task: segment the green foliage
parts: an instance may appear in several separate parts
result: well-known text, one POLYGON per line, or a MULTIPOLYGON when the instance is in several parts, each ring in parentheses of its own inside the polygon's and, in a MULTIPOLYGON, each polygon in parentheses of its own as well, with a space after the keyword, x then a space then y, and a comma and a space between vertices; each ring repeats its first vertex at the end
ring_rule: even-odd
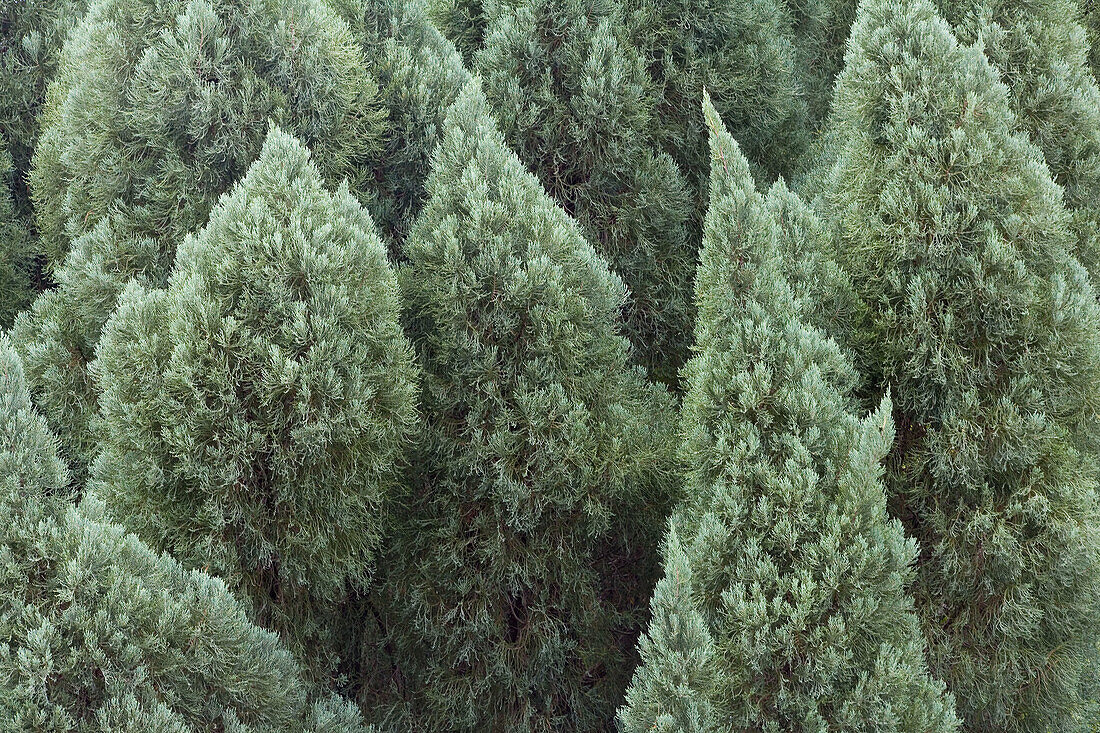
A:
POLYGON ((811 130, 817 131, 827 116, 831 102, 835 78, 843 68, 845 48, 858 5, 858 0, 786 0, 785 4, 793 22, 793 39, 799 74, 805 94, 811 130))
POLYGON ((55 440, 31 404, 19 360, 6 337, 0 336, 0 513, 5 519, 0 530, 0 731, 187 731, 200 730, 253 731, 296 730, 332 733, 363 731, 358 712, 345 702, 325 696, 310 703, 294 660, 271 633, 256 628, 222 583, 199 572, 183 570, 172 558, 154 554, 134 536, 103 520, 94 502, 79 510, 58 499, 55 493, 68 482, 55 440))
POLYGON ((0 137, 6 140, 14 164, 13 192, 16 211, 27 224, 31 226, 33 217, 28 185, 31 158, 39 132, 38 116, 45 99, 47 86, 56 75, 63 43, 86 9, 87 0, 13 0, 0 5, 0 137))
POLYGON ((104 333, 94 370, 102 390, 101 451, 92 468, 90 490, 106 503, 109 513, 156 549, 166 550, 188 567, 209 569, 254 604, 259 622, 282 633, 296 650, 308 647, 320 670, 328 666, 328 631, 351 587, 364 587, 371 577, 396 476, 414 416, 412 350, 400 330, 397 283, 369 216, 345 188, 328 194, 307 150, 292 137, 274 129, 247 175, 215 208, 206 227, 182 243, 167 290, 129 285, 104 333))
POLYGON ((357 193, 391 245, 391 256, 399 256, 401 243, 424 202, 426 182, 446 111, 470 77, 453 45, 429 20, 423 0, 330 0, 362 45, 367 62, 378 80, 381 105, 388 115, 388 125, 382 140, 382 151, 363 167, 367 176, 357 193))
POLYGON ((473 65, 475 52, 484 44, 489 17, 493 16, 499 3, 495 0, 432 0, 429 7, 431 19, 447 38, 451 39, 467 65, 473 65))
POLYGON ((136 275, 162 286, 172 265, 176 243, 205 223, 215 200, 243 174, 258 154, 270 119, 275 121, 310 145, 322 171, 334 182, 353 170, 379 146, 381 126, 375 84, 365 73, 362 54, 349 31, 320 0, 260 1, 244 5, 226 0, 97 0, 65 46, 59 75, 43 113, 43 134, 36 152, 32 183, 43 249, 48 255, 59 287, 16 326, 14 340, 23 358, 36 402, 63 441, 63 452, 79 478, 86 471, 96 395, 86 374, 100 331, 125 284, 136 275), (97 294, 92 304, 84 299, 90 290, 97 294), (154 254, 134 258, 134 249, 154 254))
POLYGON ((8 153, 3 137, 0 137, 0 330, 10 328, 16 314, 28 306, 34 294, 35 259, 31 250, 31 240, 22 220, 16 213, 11 192, 14 174, 11 158, 8 153))
POLYGON ((1095 0, 1081 0, 1080 6, 1081 14, 1081 21, 1085 29, 1090 48, 1088 54, 1088 62, 1095 78, 1100 82, 1100 4, 1095 0))
POLYGON ((628 342, 616 332, 626 290, 564 212, 557 207, 504 144, 479 87, 471 83, 450 109, 428 187, 431 196, 406 242, 407 265, 399 274, 406 296, 406 325, 423 370, 423 437, 412 458, 407 508, 392 547, 392 571, 382 592, 391 601, 391 637, 415 717, 407 724, 418 730, 592 731, 609 725, 626 680, 632 633, 652 579, 639 572, 651 559, 675 478, 670 395, 628 364, 628 342))
POLYGON ((377 149, 382 127, 375 82, 363 72, 363 58, 347 28, 326 6, 314 0, 263 1, 245 5, 225 0, 97 0, 66 46, 58 79, 44 111, 43 136, 36 152, 33 189, 44 247, 54 267, 60 267, 72 241, 107 216, 116 217, 115 227, 174 243, 203 224, 218 196, 243 174, 259 152, 270 118, 296 135, 313 151, 320 168, 334 181, 346 175, 377 149))
MULTIPOLYGON (((97 452, 98 441, 93 427, 97 412, 98 393, 90 372, 100 333, 115 308, 120 293, 133 274, 154 272, 164 267, 165 252, 149 237, 121 237, 108 218, 76 241, 65 266, 57 272, 58 287, 38 295, 29 310, 18 317, 12 332, 16 346, 28 366, 28 381, 36 390, 36 403, 51 420, 51 424, 61 426, 61 450, 72 462, 74 488, 85 484, 87 471, 97 452)), ((141 282, 151 285, 145 277, 138 275, 141 282)))
POLYGON ((1077 256, 1093 279, 1094 287, 1100 283, 1100 91, 1088 63, 1089 43, 1074 0, 941 0, 938 5, 943 17, 951 23, 960 42, 977 42, 1010 91, 1010 104, 1020 127, 1041 150, 1055 182, 1063 188, 1065 204, 1072 214, 1077 256))
POLYGON ((698 193, 698 218, 705 213, 708 169, 707 132, 697 111, 705 88, 718 110, 741 145, 759 177, 766 180, 788 173, 807 142, 805 91, 798 74, 799 64, 794 44, 792 17, 781 0, 631 0, 629 7, 636 46, 645 59, 659 98, 656 116, 662 123, 661 138, 698 193))
POLYGON ((894 435, 887 401, 861 423, 848 396, 856 375, 835 342, 806 322, 816 303, 796 295, 785 273, 798 270, 798 251, 782 251, 780 221, 755 189, 746 160, 708 101, 704 111, 711 130, 712 185, 697 287, 696 353, 685 369, 688 387, 683 410, 684 455, 688 473, 685 501, 674 516, 666 548, 666 573, 654 602, 651 630, 642 644, 642 662, 620 717, 627 731, 953 731, 958 725, 942 684, 928 676, 918 620, 905 591, 917 550, 896 520, 888 518, 880 462, 894 435))
POLYGON ((1088 275, 1075 259, 1072 221, 1039 151, 1021 133, 1010 107, 1014 98, 977 47, 959 46, 946 23, 925 0, 908 3, 868 0, 861 9, 837 92, 832 136, 838 147, 821 203, 840 233, 847 266, 868 308, 861 345, 871 390, 892 389, 899 436, 889 461, 888 480, 893 510, 920 545, 921 559, 913 592, 922 620, 933 672, 948 684, 968 731, 1063 731, 1082 704, 1079 693, 1082 670, 1095 654, 1100 592, 1100 542, 1096 502, 1097 406, 1100 402, 1100 318, 1088 275))
POLYGON ((687 221, 692 200, 673 160, 654 146, 656 123, 652 88, 643 61, 626 36, 621 9, 614 3, 594 3, 589 0, 524 0, 494 18, 483 49, 477 53, 475 67, 485 82, 485 91, 508 145, 539 179, 545 189, 581 226, 586 236, 629 287, 624 329, 651 375, 672 384, 687 354, 686 336, 691 324, 690 290, 695 267, 695 253, 688 243, 687 221))

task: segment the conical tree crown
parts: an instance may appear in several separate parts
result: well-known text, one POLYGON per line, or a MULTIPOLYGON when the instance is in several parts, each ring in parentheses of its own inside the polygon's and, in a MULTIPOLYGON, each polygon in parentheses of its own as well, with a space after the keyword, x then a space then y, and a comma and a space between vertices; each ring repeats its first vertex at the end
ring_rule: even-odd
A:
POLYGON ((54 267, 61 267, 72 240, 108 216, 120 217, 127 228, 172 244, 201 226, 218 197, 238 179, 259 153, 270 117, 314 148, 321 169, 338 180, 376 147, 380 131, 375 82, 362 70, 362 56, 344 23, 317 0, 242 4, 225 0, 105 0, 95 3, 64 49, 58 78, 44 109, 43 136, 35 155, 33 188, 43 243, 54 267))
POLYGON ((14 329, 14 340, 24 360, 34 398, 60 439, 79 484, 93 456, 94 438, 88 431, 97 396, 88 370, 101 330, 127 281, 137 276, 163 287, 172 266, 176 244, 205 223, 218 197, 243 175, 260 151, 270 119, 282 125, 310 146, 330 183, 360 171, 362 161, 377 149, 382 125, 375 83, 366 73, 363 56, 347 28, 320 0, 266 0, 244 3, 227 0, 104 0, 94 3, 65 46, 58 75, 42 114, 42 135, 35 153, 32 187, 42 243, 59 288, 44 295, 14 329), (89 260, 104 266, 84 269, 89 260))
POLYGON ((12 195, 15 173, 4 139, 0 136, 0 330, 10 328, 16 314, 28 306, 34 295, 34 276, 35 264, 30 237, 25 227, 23 219, 17 215, 12 195))
POLYGON ((348 586, 365 585, 371 575, 390 496, 414 414, 411 351, 399 327, 397 284, 368 215, 345 188, 329 194, 305 147, 276 127, 244 180, 218 204, 204 230, 184 241, 167 291, 130 286, 105 332, 96 371, 102 391, 102 450, 93 467, 91 489, 106 502, 110 514, 156 548, 168 550, 188 566, 209 568, 255 603, 260 619, 292 637, 307 639, 324 632, 324 616, 345 597, 348 586))
POLYGON ((696 255, 687 238, 692 199, 674 161, 659 149, 654 90, 643 59, 631 43, 619 4, 586 0, 528 0, 500 10, 474 63, 485 82, 485 91, 508 144, 539 179, 549 194, 581 225, 587 237, 629 287, 625 330, 649 374, 673 384, 687 352, 686 336, 691 324, 690 293, 696 255))
POLYGON ((918 621, 905 591, 916 549, 886 512, 880 462, 892 439, 889 401, 861 422, 849 398, 854 371, 834 341, 804 321, 808 304, 791 289, 785 272, 796 270, 781 248, 778 220, 754 187, 747 162, 708 100, 704 116, 711 130, 712 186, 697 288, 696 354, 685 369, 689 389, 683 407, 684 456, 688 473, 684 504, 676 511, 668 543, 663 595, 655 598, 652 631, 643 646, 643 661, 621 716, 628 730, 836 730, 953 731, 957 726, 950 699, 926 669, 918 621), (701 698, 689 708, 683 697, 701 698))
POLYGON ((1094 290, 1100 276, 1100 90, 1088 64, 1089 44, 1075 0, 942 0, 937 4, 945 19, 951 23, 960 42, 978 43, 1009 89, 1011 106, 1020 128, 1042 152, 1055 182, 1063 188, 1065 204, 1073 216, 1073 229, 1077 239, 1075 253, 1093 278, 1094 290))
POLYGON ((424 437, 413 461, 408 519, 396 537, 395 558, 404 565, 392 576, 404 670, 415 680, 423 729, 516 730, 590 730, 609 723, 623 685, 621 635, 629 637, 637 600, 614 595, 625 557, 643 568, 655 550, 652 532, 671 496, 670 397, 627 363, 628 344, 617 331, 624 286, 505 145, 478 86, 470 85, 450 109, 429 186, 430 198, 406 244, 407 266, 402 275, 407 301, 407 325, 424 373, 424 437))
POLYGON ((308 702, 298 666, 274 635, 252 625, 244 611, 222 583, 198 572, 185 571, 172 558, 155 554, 131 534, 101 520, 99 507, 93 502, 77 509, 53 494, 68 481, 52 435, 31 404, 20 362, 6 336, 0 336, 0 516, 0 639, 0 717, 4 730, 184 731, 218 729, 242 731, 297 730, 336 733, 363 732, 358 710, 333 697, 308 702))
POLYGON ((933 671, 948 684, 969 731, 1059 730, 1079 703, 1077 692, 1083 664, 1094 652, 1100 584, 1094 460, 1100 348, 1097 309, 1086 271, 1076 262, 1070 217, 1039 153, 1016 129, 1008 92, 978 48, 961 47, 929 3, 868 1, 861 9, 837 92, 832 132, 839 147, 822 204, 840 232, 849 270, 867 307, 862 359, 869 367, 870 389, 892 389, 899 435, 888 466, 893 509, 919 543, 922 560, 913 590, 930 647, 933 671))

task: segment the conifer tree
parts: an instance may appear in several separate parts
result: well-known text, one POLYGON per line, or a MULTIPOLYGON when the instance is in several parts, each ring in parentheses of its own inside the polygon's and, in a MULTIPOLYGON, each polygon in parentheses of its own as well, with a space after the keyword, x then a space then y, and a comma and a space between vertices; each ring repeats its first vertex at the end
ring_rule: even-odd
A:
POLYGON ((92 437, 86 430, 97 399, 87 372, 100 332, 126 282, 136 276, 162 287, 172 266, 176 243, 203 224, 218 197, 241 177, 259 152, 270 119, 278 122, 310 146, 329 182, 339 181, 378 148, 381 125, 374 81, 365 73, 362 53, 346 26, 319 0, 263 1, 244 5, 226 0, 96 0, 64 48, 60 72, 43 113, 43 133, 36 152, 32 182, 41 242, 60 287, 40 299, 15 328, 14 342, 22 355, 35 401, 62 440, 64 454, 78 478, 85 474, 92 437), (136 247, 152 256, 133 258, 130 253, 136 247), (90 289, 98 296, 90 304, 84 297, 90 289), (85 269, 90 260, 104 265, 85 269))
POLYGON ((16 211, 29 227, 34 225, 28 185, 31 158, 38 135, 38 115, 45 99, 47 86, 56 74, 62 46, 69 32, 81 18, 87 5, 86 0, 23 0, 0 4, 0 137, 6 140, 14 164, 13 193, 16 211))
POLYGON ((839 231, 848 271, 867 306, 862 352, 871 391, 891 389, 899 435, 887 466, 892 509, 920 545, 921 559, 913 592, 928 643, 932 672, 946 682, 968 731, 1063 731, 1080 705, 1081 674, 1096 650, 1100 562, 1096 499, 1096 406, 1100 397, 1100 322, 1089 278, 1074 256, 1071 220, 1039 151, 1020 133, 1010 107, 1012 97, 978 48, 961 46, 929 2, 864 1, 837 88, 831 134, 839 147, 820 202, 839 231))
POLYGON ((978 43, 1010 91, 1010 104, 1019 126, 1041 150, 1055 182, 1063 188, 1065 204, 1073 215, 1073 229, 1077 238, 1076 254, 1096 284, 1100 284, 1100 90, 1088 64, 1089 43, 1075 0, 939 0, 938 7, 961 42, 978 43))
POLYGON ((765 203, 769 214, 777 224, 776 243, 778 254, 786 264, 784 275, 788 285, 807 304, 802 313, 803 321, 846 347, 865 311, 848 275, 838 264, 837 240, 810 206, 800 196, 789 189, 783 180, 779 180, 766 192, 765 203))
POLYGON ((108 513, 156 549, 168 551, 188 567, 209 569, 256 606, 256 619, 286 636, 294 650, 308 649, 322 672, 331 664, 332 624, 349 589, 369 583, 393 487, 414 414, 412 352, 400 329, 397 284, 371 220, 346 187, 327 193, 306 149, 292 137, 273 128, 259 158, 242 181, 218 203, 206 227, 182 243, 167 290, 130 285, 105 330, 95 371, 102 393, 101 451, 92 468, 90 489, 107 504, 108 513))
POLYGON ((697 188, 697 215, 700 220, 705 212, 708 170, 707 133, 698 114, 699 101, 706 88, 761 179, 770 180, 787 172, 807 143, 806 106, 794 42, 793 18, 782 0, 739 0, 732 2, 713 0, 632 0, 629 6, 635 44, 645 59, 658 93, 657 118, 663 121, 661 138, 686 176, 697 188))
POLYGON ((624 320, 626 332, 650 374, 672 384, 686 355, 686 335, 691 328, 690 285, 695 265, 695 253, 688 240, 687 220, 691 212, 691 199, 674 161, 655 146, 654 94, 643 60, 628 40, 620 6, 588 0, 524 0, 501 12, 494 20, 483 49, 477 53, 475 67, 485 81, 485 91, 507 143, 538 178, 547 192, 581 225, 587 237, 628 286, 628 304, 624 320))
POLYGON ((378 79, 381 105, 386 112, 388 124, 382 139, 382 151, 362 168, 367 177, 357 192, 391 246, 391 255, 400 256, 400 244, 423 204, 426 182, 446 111, 471 77, 453 45, 432 23, 424 0, 330 0, 362 45, 367 62, 378 79))
POLYGON ((431 0, 429 6, 430 18, 447 38, 451 40, 467 65, 472 67, 475 63, 475 53, 483 47, 488 29, 503 5, 497 0, 431 0))
POLYGON ((698 310, 695 354, 685 370, 688 387, 682 415, 687 479, 684 503, 674 516, 666 548, 666 571, 654 599, 650 631, 642 645, 642 662, 620 717, 627 731, 951 731, 958 726, 942 684, 928 676, 918 620, 905 591, 917 549, 887 512, 880 460, 889 448, 893 432, 888 402, 860 422, 849 395, 856 376, 836 343, 805 320, 815 303, 796 294, 786 276, 797 269, 798 251, 783 252, 778 219, 754 186, 746 160, 707 99, 704 112, 711 132, 712 185, 696 291, 698 310))
POLYGON ((14 175, 13 166, 3 138, 0 136, 0 331, 10 328, 16 314, 27 307, 33 297, 35 264, 28 233, 21 218, 17 216, 11 192, 14 175))
POLYGON ((19 360, 6 336, 0 336, 0 517, 0 678, 0 730, 162 731, 223 730, 241 731, 298 730, 331 733, 353 733, 363 730, 356 708, 329 695, 310 702, 296 663, 274 635, 252 625, 244 611, 221 582, 196 571, 186 571, 168 556, 157 555, 119 527, 102 521, 94 502, 79 510, 57 495, 68 482, 55 439, 31 404, 19 360))
POLYGON ((391 549, 395 569, 382 592, 392 600, 390 628, 400 676, 406 679, 414 728, 423 730, 590 731, 609 726, 629 670, 622 643, 632 643, 639 601, 623 590, 646 594, 649 578, 626 590, 617 569, 625 560, 642 567, 655 553, 654 529, 660 526, 674 486, 670 395, 627 364, 628 344, 616 329, 626 290, 561 208, 557 207, 504 144, 478 85, 470 84, 449 111, 428 188, 430 196, 405 245, 408 264, 399 274, 406 297, 406 325, 423 371, 423 437, 412 458, 407 509, 391 549))

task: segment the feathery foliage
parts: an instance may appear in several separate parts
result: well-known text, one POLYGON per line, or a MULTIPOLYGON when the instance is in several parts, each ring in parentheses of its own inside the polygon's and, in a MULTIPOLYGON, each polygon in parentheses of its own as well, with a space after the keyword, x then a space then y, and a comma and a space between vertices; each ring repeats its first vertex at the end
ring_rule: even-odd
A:
POLYGON ((322 670, 333 661, 325 655, 333 619, 351 587, 363 587, 370 580, 397 472, 414 416, 412 351, 400 329, 397 284, 370 218, 345 187, 331 195, 301 143, 275 128, 244 180, 219 202, 206 227, 180 245, 176 267, 166 290, 130 285, 105 331, 95 371, 102 389, 102 450, 93 466, 90 487, 114 517, 155 548, 168 551, 188 567, 206 568, 254 603, 258 620, 282 633, 296 650, 308 648, 322 670))
POLYGON ((393 639, 416 713, 412 726, 422 730, 589 731, 607 727, 626 681, 628 648, 651 581, 643 574, 624 589, 621 565, 646 568, 674 485, 670 396, 627 363, 628 343, 616 331, 626 289, 582 236, 575 223, 546 194, 503 143, 479 86, 470 84, 449 111, 428 188, 430 196, 405 245, 408 264, 399 274, 406 297, 407 328, 423 369, 423 438, 413 455, 406 515, 394 537, 394 569, 383 592, 392 599, 393 639))
POLYGON ((807 143, 807 108, 793 36, 794 20, 782 0, 632 0, 628 6, 634 42, 646 62, 658 96, 657 118, 662 121, 661 139, 697 192, 697 215, 700 221, 705 213, 708 171, 707 132, 697 111, 705 88, 762 181, 790 172, 792 165, 807 143))
POLYGON ((196 571, 186 571, 171 558, 157 554, 117 526, 104 522, 96 505, 74 508, 56 494, 67 482, 55 439, 31 404, 19 360, 6 337, 0 335, 0 512, 5 520, 0 528, 0 719, 0 731, 187 731, 220 729, 230 731, 296 730, 335 733, 363 731, 357 709, 329 695, 310 702, 296 664, 274 635, 252 625, 244 611, 221 582, 196 571))
POLYGON ((381 105, 387 114, 388 124, 382 139, 382 149, 363 170, 369 173, 357 192, 390 245, 391 256, 399 257, 403 240, 426 198, 425 185, 446 112, 470 77, 452 43, 431 23, 424 0, 330 0, 361 44, 368 64, 378 80, 381 105))
POLYGON ((0 137, 5 139, 14 164, 12 189, 16 211, 29 228, 34 225, 28 183, 31 159, 39 132, 38 117, 46 96, 47 87, 57 73, 63 43, 86 9, 87 0, 15 0, 0 4, 0 119, 0 137))
POLYGON ((322 170, 333 183, 349 173, 378 148, 382 125, 374 81, 366 75, 361 52, 346 26, 320 0, 260 1, 242 4, 228 0, 96 0, 65 46, 59 75, 43 112, 43 134, 36 152, 32 182, 43 251, 47 253, 59 288, 45 295, 15 328, 14 341, 23 358, 34 399, 62 441, 63 452, 79 480, 91 459, 88 428, 97 398, 87 370, 101 331, 127 281, 138 275, 157 287, 165 283, 179 240, 205 223, 212 206, 257 157, 271 119, 309 144, 322 170), (92 303, 84 300, 89 290, 97 294, 92 303), (105 266, 85 269, 90 260, 105 266))
POLYGON ((26 308, 33 298, 36 264, 31 247, 31 240, 22 220, 16 213, 11 191, 14 177, 13 165, 4 140, 0 136, 0 330, 10 328, 16 314, 26 308))
POLYGON ((1072 220, 1038 150, 1019 132, 1011 95, 978 47, 962 47, 928 1, 866 0, 861 8, 837 90, 832 133, 838 148, 821 203, 840 233, 847 266, 868 308, 862 352, 871 391, 891 388, 899 434, 887 468, 893 510, 920 545, 919 573, 913 591, 929 646, 932 671, 946 682, 968 731, 1062 731, 1077 708, 1082 671, 1095 652, 1100 606, 1100 536, 1096 503, 1097 407, 1100 402, 1100 317, 1088 276, 1074 256, 1072 220))
POLYGON ((1089 45, 1075 0, 940 0, 938 8, 961 42, 977 42, 1010 91, 1010 104, 1019 126, 1042 152, 1055 182, 1063 188, 1065 204, 1073 216, 1072 226, 1077 239, 1076 255, 1093 279, 1094 288, 1100 284, 1100 90, 1088 64, 1089 45))
POLYGON ((893 436, 889 400, 861 422, 854 413, 849 391, 857 379, 838 346, 804 318, 817 305, 794 290, 785 273, 797 270, 798 252, 783 252, 779 220, 754 187, 747 162, 708 99, 704 115, 710 129, 712 185, 697 287, 696 353, 684 371, 688 386, 683 413, 684 454, 688 474, 684 503, 675 513, 666 549, 666 572, 654 600, 651 628, 642 645, 642 662, 620 716, 627 732, 749 730, 772 731, 952 731, 958 726, 943 684, 928 677, 919 624, 905 591, 917 549, 887 512, 881 463, 893 436))
POLYGON ((655 146, 656 121, 653 90, 643 60, 630 43, 619 5, 589 0, 524 0, 496 16, 482 50, 475 55, 475 67, 485 81, 484 89, 508 145, 536 175, 547 192, 579 223, 588 239, 629 287, 624 330, 651 375, 673 384, 687 352, 686 338, 691 322, 690 293, 696 255, 689 245, 687 221, 691 213, 691 198, 674 161, 655 146))

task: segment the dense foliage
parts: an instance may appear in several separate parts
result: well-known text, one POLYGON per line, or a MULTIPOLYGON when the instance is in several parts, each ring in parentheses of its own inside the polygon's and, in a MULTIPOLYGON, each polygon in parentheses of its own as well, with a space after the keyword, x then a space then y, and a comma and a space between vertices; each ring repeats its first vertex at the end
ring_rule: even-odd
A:
POLYGON ((104 332, 95 369, 101 396, 100 452, 91 470, 89 490, 107 505, 108 514, 157 549, 167 550, 185 565, 211 571, 256 605, 256 618, 300 644, 311 644, 318 659, 340 603, 352 586, 367 586, 412 420, 414 391, 411 350, 398 324, 397 283, 370 218, 345 188, 329 194, 302 143, 273 127, 259 157, 239 184, 218 203, 203 230, 182 242, 167 289, 128 287, 104 332))
POLYGON ((922 548, 913 592, 923 623, 933 671, 948 684, 969 731, 1063 730, 1077 708, 1081 673, 1095 652, 1100 609, 1100 558, 1096 470, 1100 361, 1100 314, 1087 272, 1076 258, 1073 220, 1042 156, 1019 128, 1011 103, 1020 98, 1003 85, 979 46, 961 46, 929 2, 867 1, 861 8, 834 101, 837 158, 827 176, 824 209, 836 224, 855 286, 869 306, 860 345, 871 390, 892 389, 899 434, 890 457, 888 483, 894 511, 922 548))
POLYGON ((672 399, 627 362, 627 344, 615 328, 626 290, 564 212, 551 201, 504 143, 478 85, 470 84, 449 111, 428 188, 430 197, 407 241, 401 278, 406 299, 406 325, 423 371, 422 437, 412 456, 405 513, 394 536, 394 565, 388 584, 398 664, 410 683, 418 729, 517 730, 591 730, 611 715, 622 687, 624 668, 620 634, 629 634, 640 593, 620 600, 604 586, 623 580, 614 570, 626 558, 641 564, 654 545, 652 529, 673 495, 672 399))
MULTIPOLYGON (((894 435, 888 398, 861 422, 849 397, 855 370, 831 338, 809 325, 803 314, 817 307, 816 299, 797 295, 786 273, 797 271, 800 250, 782 251, 778 219, 754 187, 745 158, 708 101, 705 116, 710 127, 711 191, 696 293, 698 309, 694 356, 687 367, 682 433, 687 472, 685 498, 673 516, 665 548, 665 575, 655 592, 650 629, 641 644, 642 661, 621 714, 626 731, 789 730, 952 732, 957 726, 950 697, 927 673, 919 625, 906 591, 917 549, 887 512, 880 465, 894 435)), ((821 245, 810 237, 800 244, 807 253, 821 245)))
POLYGON ((74 507, 63 498, 66 469, 57 453, 57 442, 30 402, 20 362, 6 337, 0 337, 0 508, 5 520, 0 527, 0 677, 0 729, 7 731, 178 731, 205 730, 262 731, 288 729, 329 733, 354 733, 363 729, 357 709, 327 694, 311 703, 295 662, 273 634, 256 627, 223 583, 200 572, 186 570, 169 556, 159 555, 117 526, 104 521, 96 504, 74 507))
POLYGON ((0 731, 263 731, 521 733, 879 733, 1096 733, 1100 720, 1100 4, 1081 0, 0 0, 0 731))

